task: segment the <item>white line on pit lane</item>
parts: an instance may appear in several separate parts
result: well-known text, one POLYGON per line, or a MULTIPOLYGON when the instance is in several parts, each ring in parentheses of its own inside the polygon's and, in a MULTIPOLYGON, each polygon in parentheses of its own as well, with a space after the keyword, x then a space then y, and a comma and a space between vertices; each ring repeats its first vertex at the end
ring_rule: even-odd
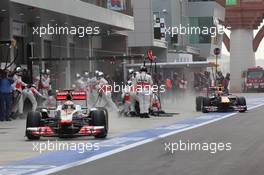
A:
POLYGON ((17 175, 28 174, 32 172, 36 172, 36 171, 48 169, 54 168, 57 166, 49 165, 51 166, 47 165, 11 165, 7 166, 0 166, 0 175, 17 175))
POLYGON ((155 128, 157 130, 175 130, 185 128, 191 125, 189 124, 175 124, 173 125, 167 126, 155 128))

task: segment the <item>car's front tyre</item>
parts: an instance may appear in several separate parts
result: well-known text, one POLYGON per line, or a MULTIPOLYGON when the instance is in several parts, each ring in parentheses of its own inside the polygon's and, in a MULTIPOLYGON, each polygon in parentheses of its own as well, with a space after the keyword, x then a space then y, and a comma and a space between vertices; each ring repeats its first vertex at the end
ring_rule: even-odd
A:
MULTIPOLYGON (((27 116, 26 128, 31 128, 31 127, 35 128, 36 127, 40 127, 41 123, 41 113, 39 112, 29 112, 27 116)), ((40 138, 40 136, 33 135, 31 132, 27 131, 26 132, 26 137, 30 140, 39 140, 40 138)))
POLYGON ((203 97, 202 96, 198 96, 197 98, 196 96, 196 111, 198 112, 202 110, 202 101, 203 97))
MULTIPOLYGON (((246 106, 247 105, 245 97, 238 97, 238 105, 241 106, 246 106)), ((246 107, 243 109, 238 111, 242 113, 247 111, 247 107, 246 107)))
POLYGON ((106 138, 108 133, 108 117, 107 115, 109 114, 106 114, 105 110, 96 110, 91 112, 92 125, 95 126, 104 126, 104 130, 100 133, 94 136, 96 138, 106 138))
POLYGON ((208 113, 209 112, 206 107, 210 106, 210 99, 208 97, 204 97, 203 99, 202 97, 202 109, 201 109, 203 113, 208 113))

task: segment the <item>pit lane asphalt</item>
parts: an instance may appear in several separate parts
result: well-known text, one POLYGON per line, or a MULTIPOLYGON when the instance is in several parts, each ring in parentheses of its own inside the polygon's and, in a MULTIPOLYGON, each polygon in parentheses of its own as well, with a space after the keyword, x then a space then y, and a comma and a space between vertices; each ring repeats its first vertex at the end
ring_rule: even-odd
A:
MULTIPOLYGON (((169 117, 163 118, 157 117, 159 118, 154 117, 150 119, 130 118, 118 117, 117 114, 111 114, 109 118, 110 127, 109 138, 119 134, 126 133, 159 126, 166 124, 174 123, 181 120, 196 117, 202 114, 194 111, 194 102, 195 96, 189 96, 187 97, 183 97, 173 102, 173 100, 166 100, 166 102, 163 106, 167 112, 180 112, 180 114, 173 117, 169 117)), ((40 154, 37 152, 33 151, 33 142, 28 141, 24 136, 25 132, 25 120, 16 120, 11 122, 0 122, 0 137, 1 141, 0 148, 0 165, 12 161, 28 158, 35 156, 40 154)), ((91 137, 84 137, 80 138, 76 138, 69 140, 63 140, 59 139, 60 142, 81 143, 86 142, 94 139, 91 137)), ((246 94, 246 96, 251 97, 264 96, 264 94, 246 94)), ((43 138, 40 142, 44 142, 48 140, 54 141, 58 138, 43 138)))
POLYGON ((116 175, 170 175, 174 174, 181 175, 263 175, 264 169, 263 163, 264 161, 264 131, 263 127, 264 121, 264 114, 263 116, 264 107, 260 107, 249 112, 248 113, 238 114, 230 118, 227 118, 214 123, 190 130, 162 139, 107 157, 86 164, 61 171, 56 173, 56 175, 69 175, 73 174, 84 175, 90 174, 97 175, 101 175, 105 174, 116 175), (175 142, 179 142, 179 140, 192 143, 228 143, 232 143, 232 151, 222 151, 214 154, 204 151, 177 151, 176 153, 172 154, 165 150, 164 143, 175 142))
MULTIPOLYGON (((195 95, 188 96, 183 99, 171 100, 167 100, 163 106, 167 112, 178 112, 182 113, 173 117, 166 117, 162 118, 158 117, 153 117, 150 119, 145 119, 125 117, 121 117, 114 113, 109 113, 109 125, 110 129, 108 137, 112 137, 119 134, 145 129, 152 128, 156 126, 173 123, 177 121, 201 115, 194 110, 195 95)), ((27 141, 27 138, 23 136, 25 136, 25 132, 26 120, 17 119, 11 122, 0 122, 0 165, 10 162, 24 159, 39 155, 39 153, 33 150, 34 146, 32 141, 27 141)), ((85 143, 90 140, 94 140, 94 137, 80 137, 66 140, 55 138, 41 138, 40 143, 48 140, 53 141, 57 140, 61 142, 74 143, 85 143)))

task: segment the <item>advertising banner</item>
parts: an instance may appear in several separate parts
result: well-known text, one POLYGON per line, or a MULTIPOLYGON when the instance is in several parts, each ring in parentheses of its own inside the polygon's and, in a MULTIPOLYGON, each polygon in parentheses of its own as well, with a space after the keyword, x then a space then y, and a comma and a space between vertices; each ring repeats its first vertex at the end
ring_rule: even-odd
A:
POLYGON ((109 9, 119 11, 125 10, 125 0, 108 0, 108 6, 107 4, 108 8, 109 9))

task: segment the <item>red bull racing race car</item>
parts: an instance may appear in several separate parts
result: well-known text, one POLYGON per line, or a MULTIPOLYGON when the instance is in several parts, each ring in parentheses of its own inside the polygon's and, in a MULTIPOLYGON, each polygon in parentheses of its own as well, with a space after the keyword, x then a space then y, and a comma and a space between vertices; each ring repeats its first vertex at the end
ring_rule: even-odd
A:
POLYGON ((40 108, 35 112, 29 112, 27 117, 26 128, 26 137, 30 140, 38 140, 42 137, 56 137, 63 138, 68 137, 89 136, 93 136, 96 138, 106 138, 108 133, 108 111, 104 108, 94 108, 88 109, 87 104, 87 97, 86 92, 81 91, 67 90, 62 91, 58 91, 56 94, 56 105, 52 108, 40 108))
POLYGON ((224 112, 233 111, 246 112, 247 110, 247 106, 245 97, 238 97, 238 96, 223 92, 223 87, 210 87, 208 91, 206 96, 200 96, 196 97, 196 111, 202 111, 203 113, 214 112, 224 112))

